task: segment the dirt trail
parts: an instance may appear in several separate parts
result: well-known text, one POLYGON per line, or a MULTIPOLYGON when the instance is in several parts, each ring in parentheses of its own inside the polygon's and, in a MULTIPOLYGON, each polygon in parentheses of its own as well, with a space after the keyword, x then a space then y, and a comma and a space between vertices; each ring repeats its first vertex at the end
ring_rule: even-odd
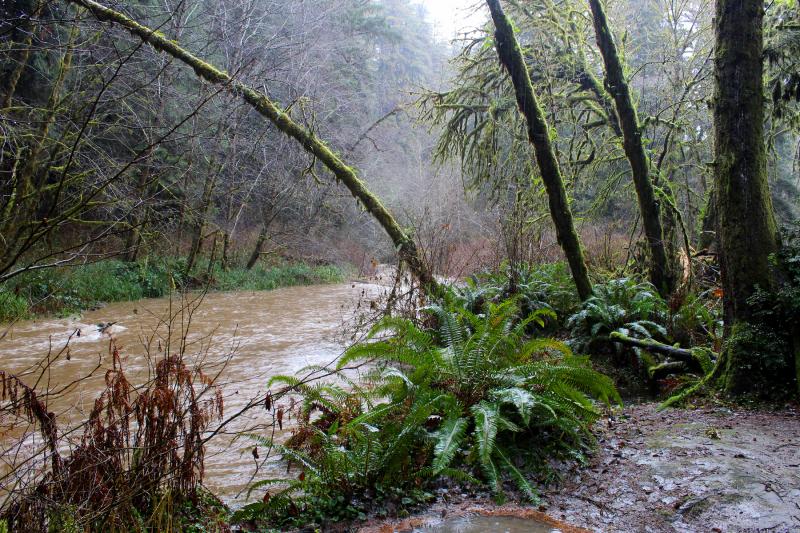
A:
POLYGON ((549 515, 575 525, 601 531, 689 532, 698 531, 762 531, 779 532, 800 531, 800 419, 797 408, 771 413, 714 407, 691 410, 672 409, 658 413, 653 403, 626 407, 622 414, 602 422, 598 427, 599 449, 586 468, 574 468, 564 473, 565 483, 546 494, 549 515))

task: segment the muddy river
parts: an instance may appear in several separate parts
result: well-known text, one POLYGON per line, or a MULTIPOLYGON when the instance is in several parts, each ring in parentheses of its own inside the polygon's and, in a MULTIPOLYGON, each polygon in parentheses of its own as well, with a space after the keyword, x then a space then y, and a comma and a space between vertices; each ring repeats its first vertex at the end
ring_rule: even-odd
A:
MULTIPOLYGON (((104 387, 103 371, 110 366, 109 345, 112 335, 120 349, 128 378, 134 384, 146 381, 149 369, 148 352, 154 358, 170 341, 174 347, 180 342, 182 330, 188 330, 186 354, 193 360, 204 360, 206 374, 219 374, 218 382, 224 394, 226 417, 238 411, 251 400, 265 394, 267 380, 275 374, 292 374, 310 364, 330 364, 341 354, 348 341, 345 331, 359 304, 382 293, 385 289, 377 285, 349 284, 285 288, 267 292, 211 293, 191 304, 197 307, 191 317, 178 311, 182 306, 178 300, 155 299, 116 303, 71 319, 46 319, 16 323, 0 342, 0 370, 25 376, 26 384, 42 374, 39 366, 48 354, 62 353, 44 374, 38 389, 55 389, 80 379, 79 384, 47 408, 56 413, 60 429, 65 431, 88 418, 95 399, 104 387), (84 380, 99 365, 101 369, 84 380), (68 342, 69 357, 64 348, 68 342)), ((241 503, 244 499, 243 491, 251 481, 257 462, 252 455, 253 441, 234 434, 243 430, 256 432, 267 421, 264 410, 236 419, 222 436, 211 439, 206 458, 205 485, 229 503, 241 503)), ((0 443, 5 473, 12 455, 18 454, 20 435, 0 427, 0 443)), ((278 465, 267 463, 259 466, 256 480, 268 476, 278 465)), ((1 489, 9 488, 8 478, 1 489)))

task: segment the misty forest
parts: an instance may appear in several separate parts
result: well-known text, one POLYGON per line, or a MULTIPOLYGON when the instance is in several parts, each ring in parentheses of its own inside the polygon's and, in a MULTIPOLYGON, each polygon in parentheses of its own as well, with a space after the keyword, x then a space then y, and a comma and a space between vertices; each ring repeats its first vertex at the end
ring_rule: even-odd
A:
POLYGON ((357 531, 368 532, 799 531, 800 510, 800 3, 786 0, 2 0, 0 26, 0 532, 106 532, 357 531))

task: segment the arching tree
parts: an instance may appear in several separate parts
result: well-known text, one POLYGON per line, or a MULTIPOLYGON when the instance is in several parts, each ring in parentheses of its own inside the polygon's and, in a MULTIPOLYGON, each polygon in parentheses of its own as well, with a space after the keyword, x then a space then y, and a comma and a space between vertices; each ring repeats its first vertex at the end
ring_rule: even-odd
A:
POLYGON ((198 77, 208 82, 223 87, 231 93, 240 97, 285 134, 300 143, 307 152, 317 158, 350 192, 363 208, 373 216, 391 239, 400 257, 424 286, 435 290, 436 281, 419 254, 415 243, 376 196, 370 191, 354 170, 348 165, 311 131, 300 125, 284 110, 277 105, 265 94, 250 87, 204 61, 152 29, 142 25, 123 14, 91 0, 68 0, 72 3, 85 8, 101 21, 118 24, 154 48, 169 55, 192 68, 198 77))

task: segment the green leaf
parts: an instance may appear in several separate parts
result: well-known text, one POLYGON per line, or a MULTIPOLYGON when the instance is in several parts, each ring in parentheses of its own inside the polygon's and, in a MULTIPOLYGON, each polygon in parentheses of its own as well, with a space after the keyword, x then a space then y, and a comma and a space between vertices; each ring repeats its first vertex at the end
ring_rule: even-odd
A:
POLYGON ((445 421, 435 435, 436 442, 434 450, 433 470, 435 474, 439 474, 442 470, 450 465, 454 457, 457 452, 467 430, 468 423, 465 418, 454 418, 445 421))

